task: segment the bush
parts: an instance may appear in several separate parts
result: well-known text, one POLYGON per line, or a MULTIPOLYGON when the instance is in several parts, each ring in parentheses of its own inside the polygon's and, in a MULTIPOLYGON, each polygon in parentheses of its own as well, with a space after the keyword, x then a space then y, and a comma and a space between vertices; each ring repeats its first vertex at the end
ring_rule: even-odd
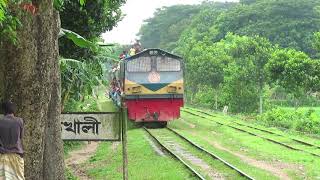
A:
POLYGON ((77 141, 65 141, 63 142, 64 150, 64 154, 66 155, 71 151, 83 145, 83 142, 77 141))
POLYGON ((320 120, 318 116, 316 114, 314 110, 303 111, 295 110, 291 110, 280 108, 275 108, 263 114, 258 116, 258 120, 265 125, 273 127, 277 127, 281 128, 290 129, 296 130, 302 132, 316 134, 320 134, 320 120))

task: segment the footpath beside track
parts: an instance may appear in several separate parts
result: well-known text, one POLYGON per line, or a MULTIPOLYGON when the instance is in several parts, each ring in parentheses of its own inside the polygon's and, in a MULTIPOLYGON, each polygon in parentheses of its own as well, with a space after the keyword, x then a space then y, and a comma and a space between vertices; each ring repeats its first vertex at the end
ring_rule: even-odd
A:
POLYGON ((198 155, 194 153, 196 151, 201 154, 210 158, 216 162, 216 161, 222 164, 226 168, 235 176, 239 179, 254 179, 233 165, 228 162, 217 155, 212 153, 196 144, 185 137, 176 131, 170 128, 161 129, 155 130, 144 128, 147 133, 164 149, 175 158, 187 167, 197 178, 202 179, 208 179, 206 178, 215 179, 225 179, 215 168, 205 166, 209 166, 206 161, 198 155), (199 170, 199 166, 202 162, 202 167, 206 167, 209 174, 202 169, 199 170), (191 148, 187 150, 179 147, 187 146, 192 146, 192 151, 191 148), (195 160, 190 160, 191 157, 195 160), (187 153, 187 158, 185 157, 187 153))
POLYGON ((266 140, 270 142, 274 143, 292 150, 299 151, 318 157, 320 157, 320 154, 319 154, 302 149, 294 146, 294 145, 282 142, 278 140, 277 141, 277 137, 285 138, 294 142, 297 143, 302 146, 306 146, 314 148, 315 150, 320 149, 320 147, 311 143, 300 140, 293 138, 288 137, 271 131, 255 127, 241 123, 232 121, 234 122, 227 123, 209 118, 210 117, 215 117, 215 116, 209 113, 199 110, 197 110, 189 108, 185 108, 181 110, 181 111, 185 112, 194 116, 200 117, 218 124, 221 125, 229 127, 238 131, 252 135, 266 140), (252 131, 253 130, 260 131, 260 132, 275 136, 273 138, 267 137, 260 134, 252 131))

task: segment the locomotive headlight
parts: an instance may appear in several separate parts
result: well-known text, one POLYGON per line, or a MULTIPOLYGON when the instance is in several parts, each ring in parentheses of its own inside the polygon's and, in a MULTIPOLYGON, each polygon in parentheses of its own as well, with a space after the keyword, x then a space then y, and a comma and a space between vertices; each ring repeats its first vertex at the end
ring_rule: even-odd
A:
POLYGON ((139 86, 135 86, 137 87, 132 87, 132 92, 135 93, 140 93, 141 91, 141 87, 139 86))
POLYGON ((173 93, 177 92, 177 87, 175 86, 168 86, 168 91, 169 93, 173 93))

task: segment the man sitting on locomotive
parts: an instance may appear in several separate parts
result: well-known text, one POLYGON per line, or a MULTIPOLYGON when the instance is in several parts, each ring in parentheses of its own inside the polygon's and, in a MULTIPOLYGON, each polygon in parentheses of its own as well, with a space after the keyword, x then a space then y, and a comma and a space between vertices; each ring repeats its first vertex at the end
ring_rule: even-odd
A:
POLYGON ((119 59, 122 60, 128 57, 128 54, 126 50, 125 50, 119 55, 119 59))
POLYGON ((136 41, 133 46, 134 50, 135 48, 135 53, 138 53, 142 51, 142 49, 141 44, 139 40, 136 40, 136 41))

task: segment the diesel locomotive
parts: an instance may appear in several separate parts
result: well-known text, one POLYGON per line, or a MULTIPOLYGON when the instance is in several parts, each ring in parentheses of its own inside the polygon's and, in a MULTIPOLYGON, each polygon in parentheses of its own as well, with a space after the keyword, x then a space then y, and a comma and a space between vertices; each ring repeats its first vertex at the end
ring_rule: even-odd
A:
MULTIPOLYGON (((182 107, 184 103, 183 97, 184 93, 183 69, 183 58, 160 49, 146 49, 134 55, 126 58, 120 63, 120 65, 117 77, 120 87, 121 85, 122 102, 128 109, 128 118, 136 122, 158 122, 159 124, 166 125, 167 121, 171 121, 180 117, 180 107, 182 107)), ((115 98, 115 100, 119 100, 119 98, 115 98)))

